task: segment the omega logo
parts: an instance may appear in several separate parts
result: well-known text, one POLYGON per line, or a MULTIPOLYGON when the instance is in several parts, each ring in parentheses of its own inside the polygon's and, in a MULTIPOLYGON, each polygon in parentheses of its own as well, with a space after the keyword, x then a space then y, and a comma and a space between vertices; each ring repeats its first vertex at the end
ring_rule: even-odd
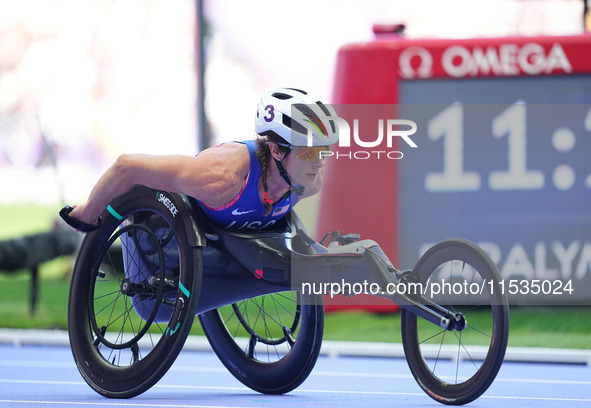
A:
POLYGON ((401 77, 409 79, 415 78, 427 78, 432 76, 433 59, 429 51, 424 48, 416 46, 412 46, 402 51, 399 58, 399 65, 401 77), (417 69, 413 68, 412 61, 417 59, 420 61, 417 69))
MULTIPOLYGON (((470 48, 460 45, 450 46, 444 50, 438 65, 447 75, 458 78, 463 77, 483 75, 502 76, 514 76, 523 73, 529 75, 551 74, 556 71, 567 73, 572 73, 572 66, 565 52, 560 43, 554 43, 548 51, 539 43, 529 43, 521 45, 511 43, 485 47, 477 46, 470 48)), ((417 46, 412 46, 403 50, 399 57, 400 76, 405 79, 428 78, 433 75, 433 57, 427 49, 417 46)))

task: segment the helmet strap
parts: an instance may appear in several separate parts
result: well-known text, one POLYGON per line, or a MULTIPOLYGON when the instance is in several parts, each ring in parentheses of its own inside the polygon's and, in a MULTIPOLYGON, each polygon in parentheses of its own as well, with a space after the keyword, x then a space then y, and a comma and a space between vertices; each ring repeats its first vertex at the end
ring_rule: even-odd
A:
MULTIPOLYGON (((285 197, 289 196, 293 190, 297 195, 302 196, 306 187, 301 186, 295 187, 293 186, 290 178, 281 161, 275 158, 273 158, 275 162, 280 175, 284 180, 291 188, 286 194, 285 197)), ((288 156, 291 151, 290 148, 284 157, 283 160, 288 156)))

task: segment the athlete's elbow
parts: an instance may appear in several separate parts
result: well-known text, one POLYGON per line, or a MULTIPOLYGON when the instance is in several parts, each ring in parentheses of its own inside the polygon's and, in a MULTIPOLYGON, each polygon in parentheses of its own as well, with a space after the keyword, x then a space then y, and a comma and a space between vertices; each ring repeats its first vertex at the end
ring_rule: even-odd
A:
POLYGON ((124 186, 131 187, 132 185, 137 183, 137 181, 134 181, 134 176, 133 155, 127 154, 121 154, 115 161, 109 170, 112 175, 112 180, 118 184, 122 187, 124 186))
POLYGON ((117 157, 117 158, 113 164, 112 168, 115 170, 125 171, 131 168, 133 155, 129 154, 122 154, 117 157))

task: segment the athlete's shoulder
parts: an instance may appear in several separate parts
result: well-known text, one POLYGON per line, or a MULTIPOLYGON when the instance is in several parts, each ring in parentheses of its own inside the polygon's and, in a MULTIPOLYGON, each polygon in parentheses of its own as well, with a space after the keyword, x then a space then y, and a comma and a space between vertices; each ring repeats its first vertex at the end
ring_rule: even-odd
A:
POLYGON ((240 176, 244 176, 248 173, 250 166, 250 156, 248 148, 245 144, 234 142, 230 142, 206 149, 199 154, 200 158, 226 173, 230 173, 240 176))

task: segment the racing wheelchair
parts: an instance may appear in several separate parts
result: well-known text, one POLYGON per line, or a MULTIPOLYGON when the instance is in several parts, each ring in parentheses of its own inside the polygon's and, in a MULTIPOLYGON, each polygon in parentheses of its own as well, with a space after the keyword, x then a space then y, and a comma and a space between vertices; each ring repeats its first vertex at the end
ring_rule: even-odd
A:
POLYGON ((99 394, 112 398, 130 398, 145 392, 165 374, 179 354, 197 315, 211 347, 231 374, 248 387, 261 393, 282 394, 297 388, 312 371, 321 349, 324 320, 324 296, 337 281, 347 288, 364 287, 370 282, 371 294, 389 299, 400 305, 403 349, 412 374, 420 386, 430 397, 444 404, 461 405, 477 399, 492 383, 502 364, 508 340, 509 310, 507 299, 500 289, 498 270, 482 249, 467 241, 452 238, 430 247, 411 271, 397 271, 374 240, 362 240, 354 234, 328 234, 320 243, 308 236, 294 211, 270 231, 246 233, 226 230, 208 222, 193 199, 183 195, 153 190, 144 186, 135 186, 131 191, 113 200, 100 218, 100 227, 86 235, 77 256, 69 294, 68 319, 70 343, 77 366, 85 381, 99 394), (479 289, 434 296, 423 289, 438 279, 463 288, 479 289), (325 288, 321 290, 303 290, 310 287, 325 288))

